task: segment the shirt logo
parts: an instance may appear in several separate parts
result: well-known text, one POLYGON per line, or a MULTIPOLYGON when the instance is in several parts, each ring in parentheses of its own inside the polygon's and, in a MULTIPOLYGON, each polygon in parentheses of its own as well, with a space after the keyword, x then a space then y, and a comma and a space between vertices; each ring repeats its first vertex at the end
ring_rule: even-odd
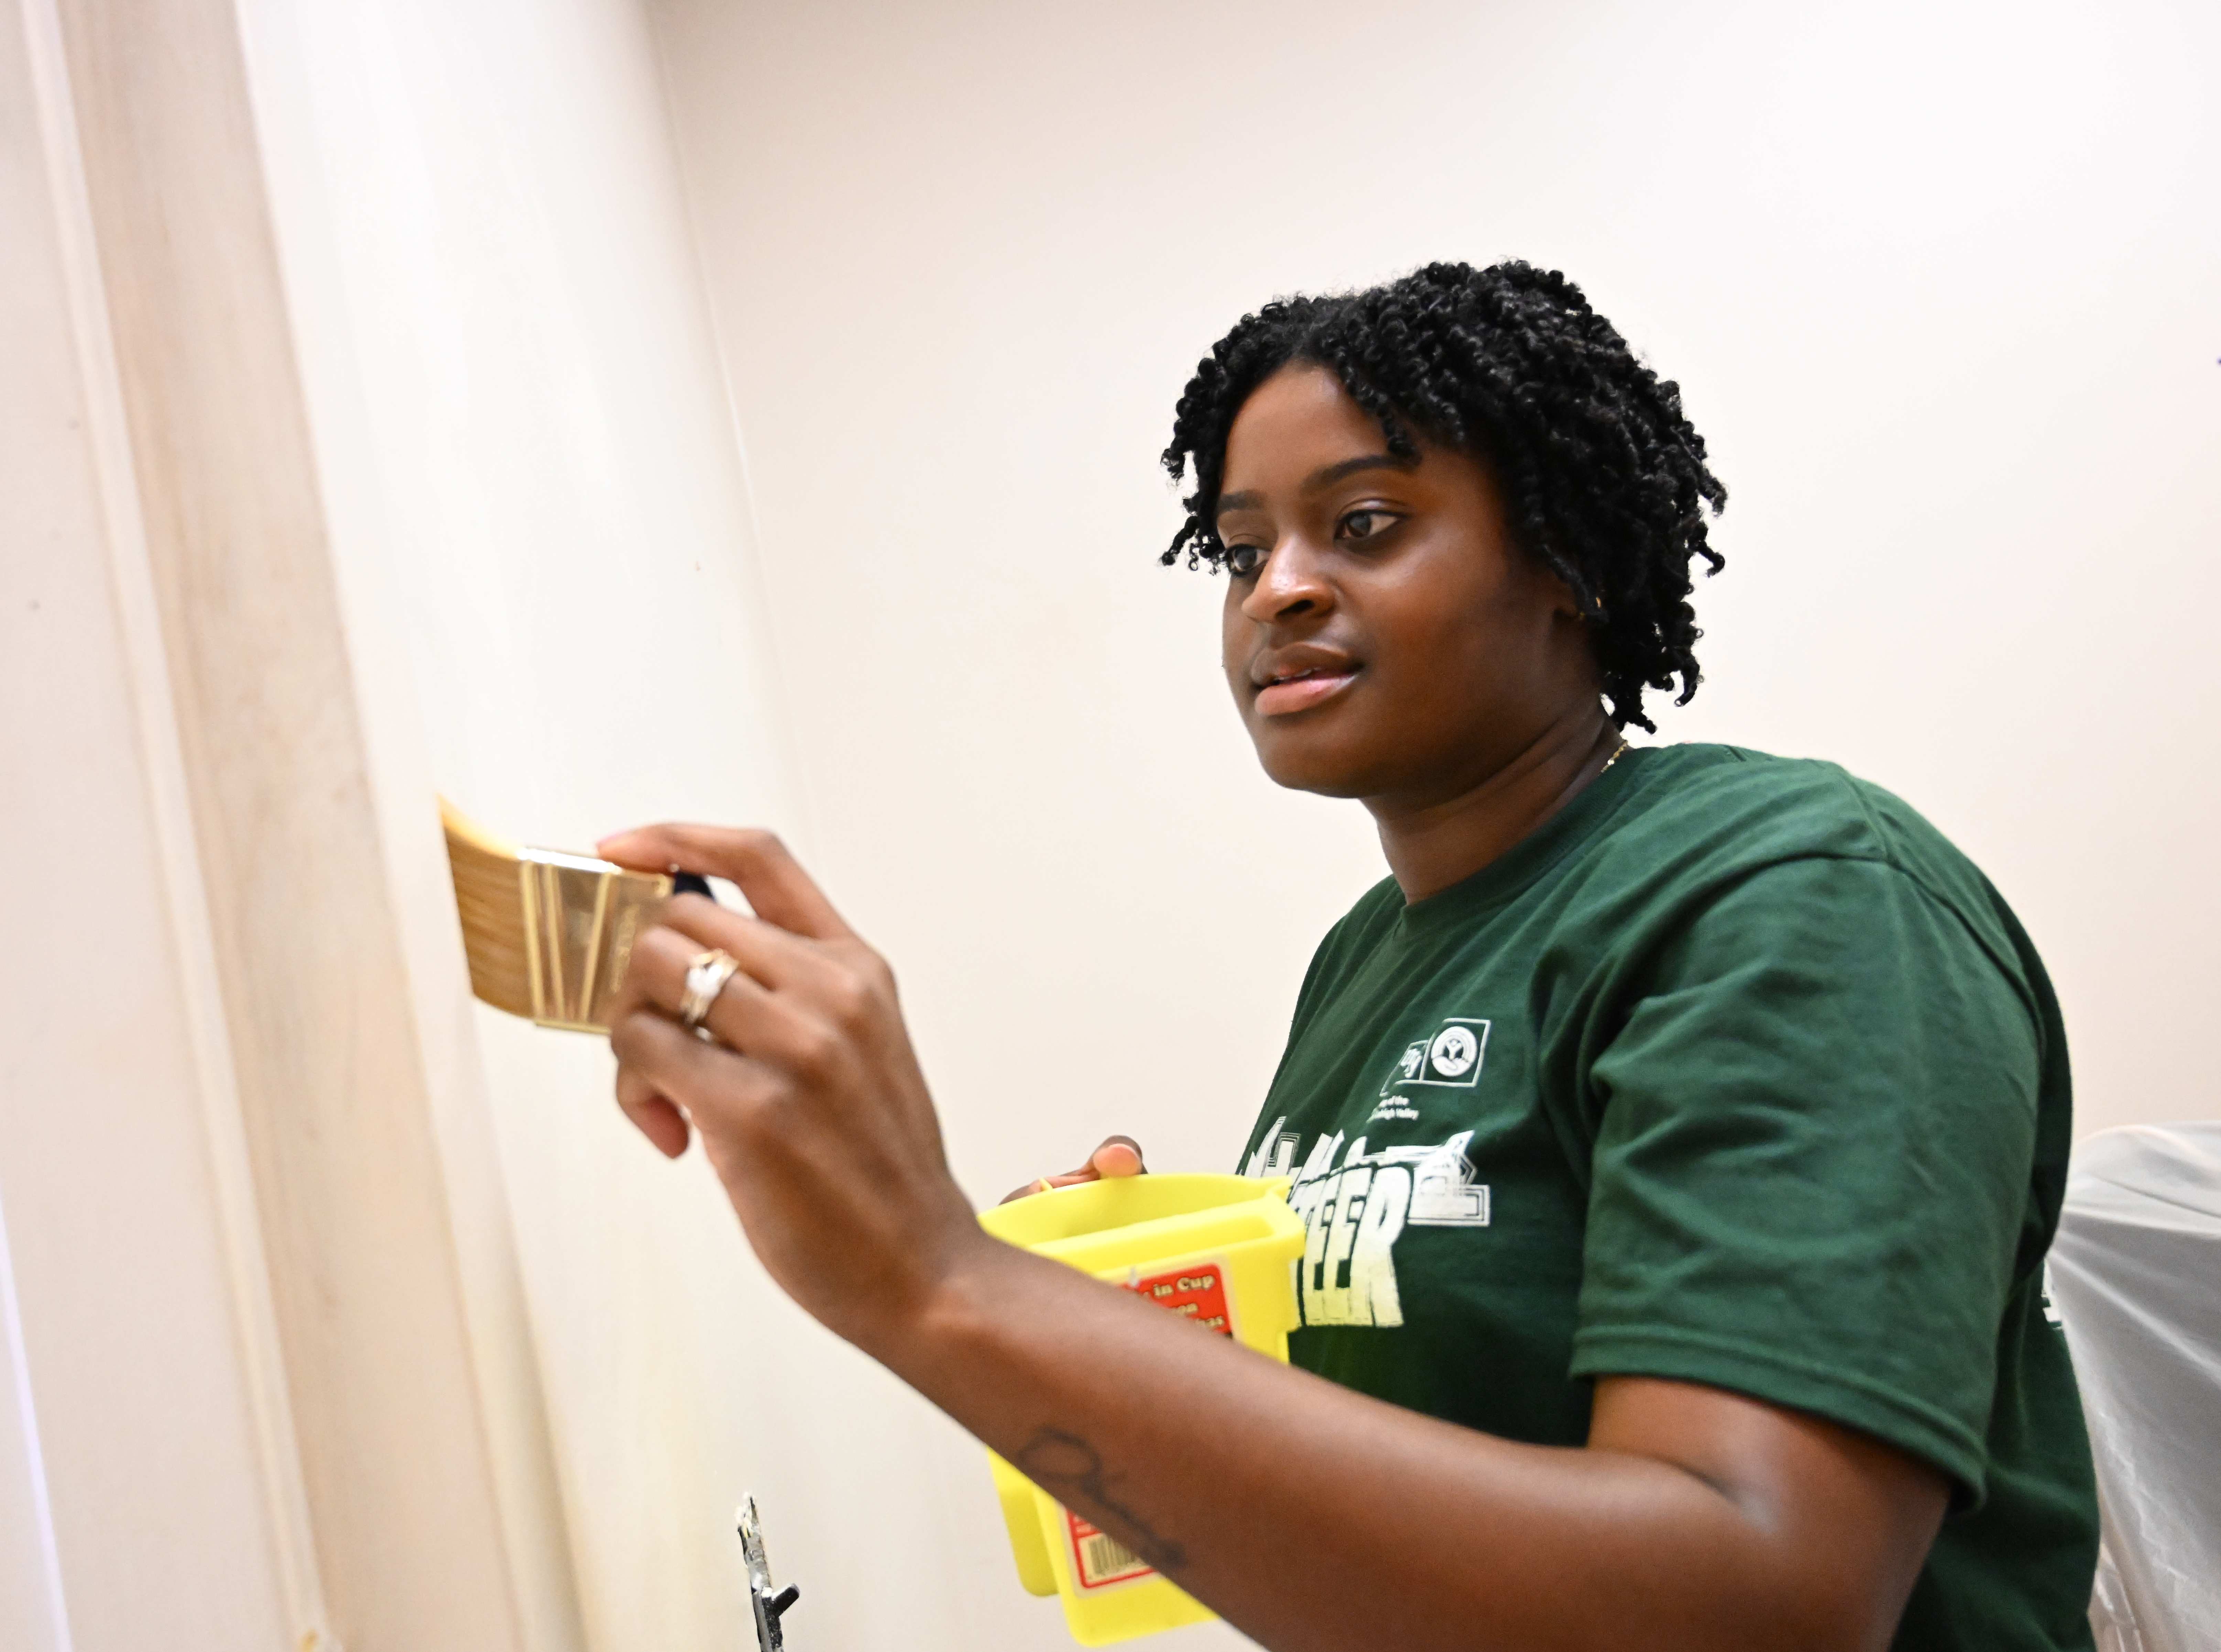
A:
POLYGON ((1412 1090, 1421 1086, 1471 1089, 1476 1087, 1482 1070, 1491 1026, 1490 1019, 1475 1017, 1447 1017, 1431 1036, 1406 1045, 1382 1086, 1371 1123, 1407 1123, 1420 1117, 1412 1090))
POLYGON ((1412 1042, 1402 1053, 1380 1092, 1384 1097, 1409 1085, 1467 1088, 1478 1086, 1492 1022, 1486 1018, 1450 1017, 1430 1037, 1412 1042))

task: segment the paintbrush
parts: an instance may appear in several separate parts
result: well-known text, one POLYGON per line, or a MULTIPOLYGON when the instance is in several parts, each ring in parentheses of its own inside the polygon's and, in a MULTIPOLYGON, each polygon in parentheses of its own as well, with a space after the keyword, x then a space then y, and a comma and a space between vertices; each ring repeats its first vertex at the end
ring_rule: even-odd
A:
POLYGON ((675 892, 710 893, 707 881, 689 873, 645 873, 589 856, 519 846, 485 829, 442 798, 441 815, 473 992, 483 1002, 541 1025, 574 1030, 606 1032, 637 929, 653 908, 675 892))

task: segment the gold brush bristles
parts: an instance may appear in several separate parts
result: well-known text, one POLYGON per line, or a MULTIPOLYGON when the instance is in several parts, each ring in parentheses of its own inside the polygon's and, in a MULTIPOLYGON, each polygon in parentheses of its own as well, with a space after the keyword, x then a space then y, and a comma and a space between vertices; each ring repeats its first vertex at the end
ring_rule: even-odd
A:
POLYGON ((441 814, 474 995, 491 1005, 548 1027, 605 1032, 638 925, 648 910, 672 893, 671 877, 629 871, 606 860, 517 846, 491 834, 441 798, 441 814))

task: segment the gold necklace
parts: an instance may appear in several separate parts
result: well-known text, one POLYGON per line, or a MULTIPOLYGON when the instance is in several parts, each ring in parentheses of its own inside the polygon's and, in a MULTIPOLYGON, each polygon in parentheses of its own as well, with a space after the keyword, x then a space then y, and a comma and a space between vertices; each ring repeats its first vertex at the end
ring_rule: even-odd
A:
POLYGON ((1630 742, 1623 735, 1618 744, 1598 773, 1598 779, 1606 772, 1630 749, 1630 742))

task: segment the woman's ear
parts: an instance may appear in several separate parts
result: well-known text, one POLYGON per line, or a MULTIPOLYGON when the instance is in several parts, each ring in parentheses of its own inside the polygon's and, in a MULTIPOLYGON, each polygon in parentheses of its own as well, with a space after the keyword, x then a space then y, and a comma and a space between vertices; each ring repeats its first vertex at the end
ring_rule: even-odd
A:
POLYGON ((1545 569, 1555 612, 1569 619, 1586 623, 1591 616, 1569 584, 1555 572, 1545 569))
POLYGON ((1600 692, 1604 673, 1598 655, 1596 623, 1599 610, 1585 606, 1565 579, 1553 572, 1549 573, 1554 624, 1565 628, 1557 633, 1567 647, 1578 652, 1582 676, 1600 692))

